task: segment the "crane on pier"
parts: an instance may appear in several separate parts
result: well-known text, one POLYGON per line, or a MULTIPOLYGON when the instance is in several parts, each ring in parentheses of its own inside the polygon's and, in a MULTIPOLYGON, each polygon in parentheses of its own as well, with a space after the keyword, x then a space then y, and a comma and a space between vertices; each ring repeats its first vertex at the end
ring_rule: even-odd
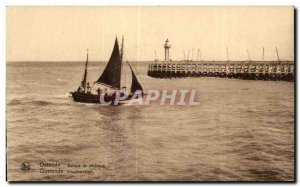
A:
POLYGON ((191 61, 193 61, 194 53, 194 47, 192 50, 192 57, 191 61))
POLYGON ((158 60, 156 50, 155 51, 155 62, 156 62, 160 61, 158 60))
POLYGON ((226 49, 226 56, 228 62, 229 60, 228 47, 226 49))
POLYGON ((276 48, 277 59, 279 63, 280 60, 279 55, 277 47, 276 48))
POLYGON ((199 55, 201 62, 202 60, 201 50, 199 48, 199 55))
POLYGON ((249 61, 251 61, 250 58, 249 50, 247 49, 248 62, 249 61))

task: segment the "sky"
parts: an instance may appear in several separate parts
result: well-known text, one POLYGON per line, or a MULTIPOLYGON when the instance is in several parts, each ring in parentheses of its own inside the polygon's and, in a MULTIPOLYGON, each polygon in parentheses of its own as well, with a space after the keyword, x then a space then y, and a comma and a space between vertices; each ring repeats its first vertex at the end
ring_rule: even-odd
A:
POLYGON ((263 47, 265 52, 264 60, 277 60, 276 46, 281 60, 294 60, 294 7, 6 7, 6 55, 7 61, 84 61, 86 57, 86 52, 89 48, 89 60, 94 61, 108 61, 111 54, 115 38, 118 37, 119 43, 124 38, 124 58, 130 61, 151 61, 155 59, 155 50, 159 60, 164 60, 164 42, 168 38, 171 44, 170 53, 171 60, 183 60, 185 51, 186 57, 190 50, 189 59, 197 60, 198 48, 200 52, 199 58, 205 60, 227 60, 227 48, 229 60, 248 60, 247 49, 251 60, 262 60, 262 53, 263 47))

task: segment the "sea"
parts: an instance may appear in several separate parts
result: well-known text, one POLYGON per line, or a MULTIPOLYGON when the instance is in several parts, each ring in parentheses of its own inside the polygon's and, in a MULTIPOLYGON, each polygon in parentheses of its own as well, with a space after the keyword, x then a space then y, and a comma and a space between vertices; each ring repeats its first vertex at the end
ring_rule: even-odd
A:
MULTIPOLYGON (((295 181, 295 138, 294 99, 295 87, 293 82, 278 81, 244 80, 220 78, 198 78, 160 79, 147 76, 148 62, 131 63, 138 79, 146 91, 152 89, 165 90, 194 89, 200 105, 192 106, 161 105, 156 103, 148 105, 132 105, 106 106, 73 102, 69 92, 77 90, 83 76, 85 62, 7 62, 6 71, 6 92, 7 180, 12 181, 205 181, 295 181)), ((92 83, 98 79, 105 66, 105 62, 90 62, 87 79, 92 83)))

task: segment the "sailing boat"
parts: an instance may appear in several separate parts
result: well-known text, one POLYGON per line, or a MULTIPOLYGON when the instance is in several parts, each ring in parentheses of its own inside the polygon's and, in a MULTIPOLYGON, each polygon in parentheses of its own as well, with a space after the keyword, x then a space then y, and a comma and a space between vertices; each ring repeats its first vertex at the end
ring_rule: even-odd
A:
MULTIPOLYGON (((115 99, 117 91, 121 91, 121 77, 123 56, 124 40, 122 37, 122 41, 121 48, 119 51, 119 45, 116 37, 113 50, 110 59, 107 64, 102 74, 94 84, 98 84, 105 87, 105 93, 103 93, 98 87, 97 93, 92 93, 91 87, 87 81, 88 67, 88 52, 87 54, 87 58, 82 82, 77 91, 70 92, 75 102, 92 103, 106 104, 101 102, 100 97, 101 94, 104 94, 104 102, 113 102, 115 99), (106 93, 107 89, 112 90, 112 92, 107 92, 106 93)), ((143 95, 143 89, 141 85, 138 81, 136 76, 131 66, 128 61, 126 61, 131 71, 132 80, 131 83, 131 87, 128 99, 137 91, 140 91, 143 95)))

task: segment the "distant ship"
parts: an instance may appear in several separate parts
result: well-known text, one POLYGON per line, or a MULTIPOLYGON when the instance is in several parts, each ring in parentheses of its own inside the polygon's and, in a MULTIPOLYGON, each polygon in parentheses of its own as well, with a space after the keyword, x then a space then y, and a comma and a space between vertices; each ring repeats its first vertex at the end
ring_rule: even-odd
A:
MULTIPOLYGON (((103 90, 97 89, 96 93, 92 93, 91 89, 91 85, 87 82, 88 66, 88 53, 82 82, 77 91, 70 92, 72 97, 75 102, 104 104, 110 102, 115 102, 116 94, 119 90, 122 93, 126 87, 121 88, 121 78, 123 55, 124 41, 123 37, 121 47, 120 51, 118 41, 116 36, 114 47, 110 59, 107 64, 103 72, 97 81, 94 82, 94 84, 99 84, 105 87, 103 90), (102 94, 104 94, 104 101, 105 103, 101 103, 100 96, 102 94), (108 92, 106 91, 111 90, 108 92)), ((143 95, 143 89, 141 85, 138 81, 136 76, 131 66, 128 61, 126 61, 131 71, 132 78, 130 92, 128 98, 129 99, 136 91, 140 91, 143 95)))

